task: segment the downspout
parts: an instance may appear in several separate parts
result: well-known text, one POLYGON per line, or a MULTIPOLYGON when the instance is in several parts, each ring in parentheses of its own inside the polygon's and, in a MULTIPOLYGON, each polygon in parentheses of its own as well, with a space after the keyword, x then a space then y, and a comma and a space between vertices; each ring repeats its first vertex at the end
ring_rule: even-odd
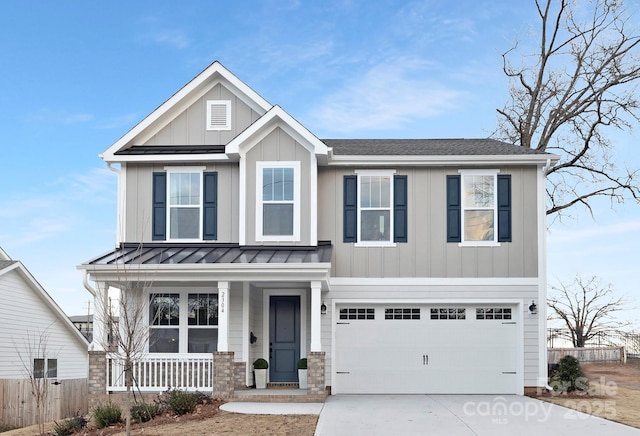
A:
POLYGON ((553 389, 548 382, 548 361, 547 338, 547 287, 547 263, 546 222, 546 195, 543 194, 546 192, 546 176, 551 164, 551 159, 547 158, 546 164, 542 169, 542 187, 543 193, 541 196, 543 201, 542 205, 543 209, 543 219, 542 232, 543 247, 541 267, 542 268, 541 275, 543 285, 541 291, 541 297, 545 297, 539 301, 540 310, 543 314, 544 318, 541 322, 543 329, 544 358, 543 356, 545 365, 544 372, 546 381, 545 384, 545 389, 551 393, 553 389))
MULTIPOLYGON (((96 295, 96 290, 89 284, 88 275, 88 271, 85 269, 82 270, 83 276, 83 284, 86 290, 90 292, 94 297, 94 301, 95 301, 96 295)), ((94 329, 93 334, 92 342, 89 344, 88 351, 95 351, 95 347, 94 342, 96 338, 95 331, 94 329)), ((94 320, 93 325, 95 330, 96 317, 94 312, 94 320)))

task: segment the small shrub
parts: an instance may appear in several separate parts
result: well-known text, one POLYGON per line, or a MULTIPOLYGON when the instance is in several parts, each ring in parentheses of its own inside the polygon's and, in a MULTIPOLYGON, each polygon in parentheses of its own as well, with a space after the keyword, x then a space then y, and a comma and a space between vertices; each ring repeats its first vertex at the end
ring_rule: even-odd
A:
POLYGON ((60 436, 68 436, 73 434, 79 431, 83 428, 87 426, 87 420, 82 416, 77 416, 64 420, 60 422, 54 421, 53 431, 55 435, 60 436))
POLYGON ((109 403, 99 405, 94 408, 93 413, 93 418, 97 427, 102 428, 115 424, 122 422, 122 412, 120 407, 112 402, 107 402, 109 403))
POLYGON ((303 358, 299 360, 297 365, 298 369, 307 369, 307 358, 303 358))
POLYGON ((588 382, 581 369, 578 359, 572 356, 566 356, 560 359, 555 375, 551 378, 551 384, 554 388, 555 391, 570 393, 577 390, 584 391, 588 391, 588 382))
POLYGON ((267 361, 266 360, 262 358, 259 358, 255 360, 253 364, 254 369, 268 369, 269 366, 267 361))
POLYGON ((159 403, 153 402, 155 403, 141 403, 133 405, 130 410, 132 418, 139 422, 145 422, 149 421, 159 415, 163 413, 163 407, 159 403))
POLYGON ((16 429, 15 428, 5 424, 1 422, 0 423, 0 433, 5 432, 12 430, 16 429))
POLYGON ((193 412, 198 404, 202 402, 203 394, 196 392, 189 392, 178 390, 171 390, 166 393, 165 402, 169 410, 176 415, 182 415, 193 412))

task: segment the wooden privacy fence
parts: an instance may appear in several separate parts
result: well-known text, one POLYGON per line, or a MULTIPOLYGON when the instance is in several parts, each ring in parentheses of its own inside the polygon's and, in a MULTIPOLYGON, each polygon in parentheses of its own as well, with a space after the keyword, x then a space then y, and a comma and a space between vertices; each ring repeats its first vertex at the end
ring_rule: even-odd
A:
MULTIPOLYGON (((43 405, 43 416, 44 422, 48 422, 74 416, 78 413, 83 414, 88 413, 88 403, 87 378, 75 379, 60 380, 58 385, 53 384, 54 380, 49 380, 47 400, 43 405)), ((0 420, 4 425, 15 427, 23 427, 37 424, 37 413, 36 402, 32 393, 31 383, 27 380, 1 379, 0 384, 0 404, 2 408, 0 420)))
POLYGON ((626 363, 626 358, 625 347, 590 347, 586 348, 548 348, 548 364, 557 364, 561 358, 567 355, 570 355, 578 359, 579 363, 596 363, 615 362, 626 363))

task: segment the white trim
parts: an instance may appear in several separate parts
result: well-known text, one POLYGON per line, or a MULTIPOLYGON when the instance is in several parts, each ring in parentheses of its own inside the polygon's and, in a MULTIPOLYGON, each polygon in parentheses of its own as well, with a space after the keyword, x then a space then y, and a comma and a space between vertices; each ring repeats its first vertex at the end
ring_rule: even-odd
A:
POLYGON ((156 155, 120 155, 115 159, 108 160, 103 157, 106 163, 129 162, 137 162, 141 163, 152 162, 157 163, 166 162, 170 162, 172 163, 177 161, 184 162, 194 162, 198 163, 207 162, 211 162, 230 161, 229 157, 225 154, 221 153, 216 154, 209 153, 205 154, 178 154, 156 155))
MULTIPOLYGON (((263 334, 264 338, 263 345, 262 354, 266 360, 270 361, 269 354, 270 332, 270 297, 275 296, 300 296, 300 351, 301 355, 306 355, 307 349, 307 306, 308 308, 307 298, 308 290, 304 289, 285 289, 267 288, 263 290, 263 334)), ((269 379, 269 370, 266 377, 269 379)))
POLYGON ((256 164, 256 187, 255 196, 256 200, 255 209, 256 220, 255 227, 255 240, 259 242, 270 241, 278 242, 281 241, 290 241, 295 242, 300 241, 300 213, 301 169, 301 163, 298 161, 258 161, 256 164), (269 168, 273 169, 280 168, 292 168, 294 173, 293 196, 293 201, 275 201, 274 204, 293 204, 293 224, 292 235, 263 235, 263 209, 264 201, 262 197, 263 187, 263 178, 264 170, 269 168))
POLYGON ((310 155, 310 169, 309 178, 310 182, 309 187, 310 191, 310 218, 309 222, 310 228, 309 241, 309 245, 313 246, 317 246, 318 236, 317 238, 318 226, 318 213, 317 209, 318 205, 318 186, 317 163, 317 159, 314 153, 310 155))
POLYGON ((498 239, 498 206, 497 202, 498 192, 497 175, 500 170, 496 169, 459 169, 458 172, 461 176, 460 185, 460 203, 461 219, 461 241, 458 245, 462 247, 489 246, 500 246, 498 239), (493 207, 488 207, 478 206, 468 207, 465 203, 465 178, 471 176, 492 177, 493 181, 493 207), (465 240, 465 214, 467 210, 480 211, 493 211, 493 240, 465 240))
POLYGON ((515 320, 517 326, 516 357, 517 361, 516 366, 518 368, 517 395, 524 395, 524 307, 523 300, 514 298, 468 299, 461 300, 443 299, 368 299, 338 298, 331 300, 331 383, 334 388, 337 378, 336 355, 336 324, 339 319, 339 314, 337 310, 337 305, 352 304, 364 305, 371 304, 375 305, 390 304, 398 304, 443 305, 448 304, 457 306, 464 305, 490 305, 497 304, 514 305, 516 308, 514 314, 520 314, 519 319, 515 320))
POLYGON ((243 334, 242 343, 243 361, 246 362, 245 369, 245 382, 246 386, 250 386, 252 384, 250 378, 251 371, 250 352, 250 340, 249 342, 250 330, 249 326, 250 318, 250 286, 249 282, 245 281, 241 283, 243 284, 242 293, 242 336, 243 334))
POLYGON ((167 176, 166 189, 167 189, 166 196, 167 201, 166 208, 166 242, 199 242, 203 240, 203 214, 204 180, 203 173, 205 167, 165 167, 167 176), (170 193, 171 187, 171 178, 172 174, 198 174, 199 178, 199 201, 198 205, 172 205, 170 193), (198 236, 195 238, 171 238, 171 212, 172 208, 191 209, 199 209, 198 220, 198 236))
POLYGON ((394 169, 383 169, 376 170, 364 169, 354 171, 357 176, 357 238, 356 247, 395 247, 394 236, 394 176, 396 172, 394 169), (370 240, 362 241, 362 214, 363 210, 361 206, 361 188, 362 176, 367 177, 389 177, 389 205, 387 208, 383 207, 372 207, 364 209, 371 210, 389 211, 389 240, 379 240, 381 241, 370 240))
POLYGON ((231 130, 231 100, 206 100, 206 131, 227 131, 231 130), (225 125, 214 125, 211 123, 212 119, 212 110, 214 106, 224 107, 225 115, 225 125))
POLYGON ((402 278, 385 278, 331 277, 329 280, 331 286, 381 286, 386 287, 395 285, 396 286, 466 286, 464 287, 476 286, 538 286, 540 282, 538 277, 517 277, 513 278, 503 277, 491 277, 487 278, 477 277, 469 278, 457 277, 424 277, 402 278))
POLYGON ((347 166, 351 167, 356 166, 366 167, 377 166, 439 166, 482 165, 486 164, 497 165, 510 165, 539 164, 546 163, 549 158, 555 164, 561 157, 557 155, 551 154, 549 155, 502 155, 454 156, 450 155, 438 156, 414 155, 407 156, 397 155, 370 156, 352 155, 332 155, 328 163, 329 166, 347 166))
POLYGON ((117 226, 117 244, 119 244, 126 241, 126 236, 127 210, 126 206, 127 192, 127 168, 126 163, 120 163, 120 170, 117 176, 118 178, 117 191, 118 189, 117 198, 118 203, 117 206, 117 217, 118 221, 117 226))
MULTIPOLYGON (((318 281, 313 281, 310 283, 311 287, 311 303, 310 307, 311 317, 311 335, 310 352, 318 352, 322 351, 321 334, 321 283, 318 281)), ((304 352, 301 349, 301 358, 304 352)))
POLYGON ((239 245, 246 245, 247 237, 246 233, 247 229, 247 180, 246 181, 247 168, 246 159, 241 159, 239 163, 239 237, 239 245))
POLYGON ((188 173, 199 172, 203 172, 206 170, 206 166, 164 166, 164 170, 168 172, 176 173, 181 172, 188 173))
POLYGON ((218 297, 218 338, 217 351, 225 352, 229 351, 229 342, 230 318, 229 314, 231 309, 230 304, 230 289, 229 282, 225 281, 220 281, 217 283, 218 297))
POLYGON ((538 310, 537 315, 528 315, 537 317, 538 323, 538 338, 539 342, 538 346, 539 378, 538 385, 545 388, 547 384, 548 365, 547 344, 547 264, 546 227, 546 168, 542 166, 538 169, 537 180, 537 192, 538 238, 538 274, 539 278, 538 299, 536 303, 538 310))

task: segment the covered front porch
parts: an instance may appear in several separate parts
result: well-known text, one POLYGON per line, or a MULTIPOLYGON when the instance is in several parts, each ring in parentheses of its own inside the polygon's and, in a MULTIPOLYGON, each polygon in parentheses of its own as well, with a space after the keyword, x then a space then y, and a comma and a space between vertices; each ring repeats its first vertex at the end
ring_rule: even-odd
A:
POLYGON ((200 244, 179 245, 162 243, 121 247, 81 266, 85 276, 85 286, 95 296, 94 339, 90 347, 90 379, 98 384, 89 390, 98 393, 120 392, 128 389, 125 376, 127 339, 132 324, 136 324, 142 344, 130 361, 135 390, 154 394, 169 389, 196 390, 226 397, 254 385, 252 364, 258 357, 269 361, 268 381, 289 386, 297 381, 297 361, 302 357, 308 357, 309 388, 307 393, 312 395, 325 394, 325 353, 321 338, 322 293, 328 291, 331 250, 331 244, 320 244, 316 247, 240 247, 236 245, 200 244), (109 289, 120 289, 119 322, 117 329, 113 324, 113 306, 109 299, 109 289))

